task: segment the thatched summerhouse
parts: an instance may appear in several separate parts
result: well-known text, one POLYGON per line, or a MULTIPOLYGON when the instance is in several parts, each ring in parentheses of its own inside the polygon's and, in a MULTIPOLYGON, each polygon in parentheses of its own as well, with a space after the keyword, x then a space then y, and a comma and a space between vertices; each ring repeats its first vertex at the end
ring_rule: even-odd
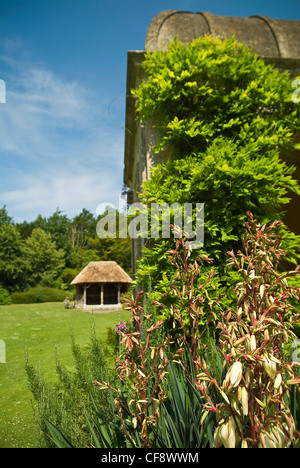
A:
POLYGON ((121 307, 121 294, 127 290, 132 280, 116 262, 112 261, 101 261, 97 262, 90 262, 77 276, 70 284, 76 286, 76 297, 77 307, 85 309, 105 309, 112 308, 116 309, 121 307))

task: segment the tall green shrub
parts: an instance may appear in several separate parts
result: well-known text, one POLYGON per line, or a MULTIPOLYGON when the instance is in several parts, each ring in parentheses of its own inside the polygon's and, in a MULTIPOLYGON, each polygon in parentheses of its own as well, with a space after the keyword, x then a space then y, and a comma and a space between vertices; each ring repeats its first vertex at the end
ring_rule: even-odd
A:
POLYGON ((64 252, 62 249, 57 249, 55 243, 51 240, 51 236, 42 229, 37 228, 33 230, 31 236, 26 240, 24 249, 28 267, 29 280, 31 285, 34 286, 38 284, 45 286, 51 286, 53 282, 60 274, 63 270, 65 265, 64 252))
POLYGON ((24 246, 21 238, 16 228, 13 224, 1 224, 0 229, 0 284, 9 291, 18 290, 24 290, 28 286, 28 282, 26 274, 28 266, 24 253, 24 246))
POLYGON ((88 351, 83 349, 77 344, 72 335, 72 349, 74 361, 74 367, 70 369, 62 365, 58 352, 56 369, 57 375, 56 382, 48 383, 39 369, 35 368, 30 362, 30 357, 26 361, 26 369, 29 387, 33 395, 36 420, 42 447, 53 448, 55 444, 46 421, 50 420, 62 430, 74 448, 87 448, 92 446, 92 439, 88 427, 88 420, 92 423, 95 413, 109 423, 113 418, 110 406, 108 402, 109 396, 107 392, 99 392, 93 383, 93 379, 102 379, 114 381, 114 377, 108 368, 109 364, 104 348, 96 336, 93 327, 91 343, 88 351))
MULTIPOLYGON (((168 50, 146 54, 143 66, 147 79, 133 92, 137 99, 137 112, 142 123, 153 122, 162 137, 152 151, 157 154, 166 149, 170 156, 168 161, 153 168, 150 180, 145 182, 142 189, 141 200, 148 208, 153 203, 205 203, 205 240, 204 251, 214 259, 226 289, 232 282, 230 274, 225 272, 224 261, 228 250, 241 248, 241 239, 248 209, 264 223, 282 219, 289 203, 289 191, 300 194, 299 185, 292 177, 294 169, 280 158, 283 153, 286 157, 299 146, 294 141, 293 135, 300 130, 300 107, 292 103, 291 82, 288 73, 280 73, 233 39, 223 41, 207 36, 185 46, 175 39, 168 50)), ((148 277, 152 277, 154 290, 162 292, 165 283, 163 275, 169 275, 170 269, 166 252, 171 247, 172 241, 158 239, 147 243, 139 265, 138 282, 146 285, 148 277)), ((281 230, 288 261, 296 263, 299 257, 300 238, 283 225, 281 230)))
POLYGON ((0 286, 0 305, 10 305, 12 302, 9 292, 4 288, 0 286))

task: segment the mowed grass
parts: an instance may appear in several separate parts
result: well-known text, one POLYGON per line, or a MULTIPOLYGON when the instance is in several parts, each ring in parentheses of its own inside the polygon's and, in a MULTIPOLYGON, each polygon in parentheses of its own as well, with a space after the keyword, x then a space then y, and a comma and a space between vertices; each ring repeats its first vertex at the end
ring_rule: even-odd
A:
POLYGON ((88 346, 91 341, 91 330, 94 325, 97 337, 105 339, 107 328, 113 326, 121 319, 127 321, 130 317, 130 312, 124 311, 113 311, 108 313, 92 314, 76 310, 64 309, 63 304, 51 303, 43 304, 21 305, 0 306, 0 340, 4 340, 6 349, 6 364, 0 364, 0 448, 37 448, 39 443, 37 435, 32 406, 32 396, 28 388, 25 366, 25 350, 27 350, 30 362, 40 369, 47 381, 54 381, 56 377, 55 368, 55 354, 57 349, 63 364, 69 367, 73 367, 73 361, 71 347, 71 329, 77 343, 82 346, 88 346))

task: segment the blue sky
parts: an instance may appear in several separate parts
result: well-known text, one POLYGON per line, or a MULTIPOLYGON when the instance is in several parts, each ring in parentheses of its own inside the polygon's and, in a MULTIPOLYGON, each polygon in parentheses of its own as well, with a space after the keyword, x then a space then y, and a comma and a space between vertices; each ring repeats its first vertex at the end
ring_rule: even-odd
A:
POLYGON ((152 0, 148 2, 132 0, 0 0, 0 79, 6 82, 6 104, 0 103, 0 208, 4 205, 17 222, 34 220, 38 214, 49 216, 58 208, 71 218, 85 208, 96 214, 98 206, 110 203, 117 206, 122 184, 123 170, 126 76, 127 50, 143 50, 147 27, 154 16, 163 10, 174 9, 192 11, 209 11, 215 14, 241 16, 260 14, 283 19, 300 19, 300 0, 243 0, 212 0, 208 1, 182 0, 152 0))

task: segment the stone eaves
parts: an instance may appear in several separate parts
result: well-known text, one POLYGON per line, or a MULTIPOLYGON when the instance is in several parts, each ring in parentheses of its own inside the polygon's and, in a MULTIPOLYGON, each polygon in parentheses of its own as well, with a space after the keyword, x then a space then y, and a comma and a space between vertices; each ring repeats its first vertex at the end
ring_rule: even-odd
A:
POLYGON ((199 12, 195 13, 172 10, 169 11, 164 11, 155 16, 149 25, 146 37, 145 46, 146 51, 152 51, 163 50, 167 48, 169 43, 177 36, 180 41, 187 43, 201 36, 208 34, 219 37, 223 39, 235 36, 236 40, 243 43, 250 48, 261 57, 276 57, 300 59, 300 20, 284 20, 272 19, 266 16, 255 15, 250 17, 221 16, 206 12, 199 12))

